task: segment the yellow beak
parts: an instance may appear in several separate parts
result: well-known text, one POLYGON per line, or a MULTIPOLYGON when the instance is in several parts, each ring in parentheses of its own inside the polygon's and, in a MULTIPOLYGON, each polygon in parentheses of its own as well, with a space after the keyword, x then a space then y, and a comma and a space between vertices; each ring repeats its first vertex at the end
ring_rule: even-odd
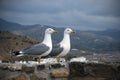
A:
POLYGON ((72 33, 76 33, 75 30, 72 30, 71 34, 72 33))
POLYGON ((58 33, 58 31, 56 30, 52 31, 55 33, 58 33))

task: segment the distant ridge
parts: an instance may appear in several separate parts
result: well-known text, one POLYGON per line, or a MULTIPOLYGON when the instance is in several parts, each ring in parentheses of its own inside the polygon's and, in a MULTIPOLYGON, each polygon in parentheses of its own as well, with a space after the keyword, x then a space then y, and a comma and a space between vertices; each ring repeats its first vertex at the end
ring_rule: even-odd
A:
MULTIPOLYGON (((90 51, 95 52, 103 52, 116 51, 120 51, 120 39, 119 34, 120 36, 120 30, 110 29, 111 30, 97 31, 84 31, 76 30, 76 34, 72 35, 71 36, 71 40, 72 48, 82 50, 84 50, 88 52, 90 51)), ((16 23, 11 22, 3 20, 4 19, 0 19, 0 30, 5 31, 9 31, 13 33, 25 36, 28 36, 38 40, 42 40, 43 39, 44 31, 46 28, 51 27, 57 29, 59 32, 60 33, 56 35, 52 35, 53 41, 55 43, 57 43, 62 40, 63 34, 63 32, 65 28, 59 28, 51 26, 45 25, 35 24, 37 25, 23 25, 16 23)))

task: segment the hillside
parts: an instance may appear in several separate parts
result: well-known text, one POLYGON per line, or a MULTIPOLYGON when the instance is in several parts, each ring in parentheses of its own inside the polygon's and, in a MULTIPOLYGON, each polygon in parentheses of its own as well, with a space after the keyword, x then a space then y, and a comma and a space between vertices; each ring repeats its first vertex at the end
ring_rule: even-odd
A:
POLYGON ((30 46, 39 42, 29 37, 25 36, 17 35, 7 31, 0 31, 0 58, 3 59, 8 59, 10 56, 11 55, 10 52, 15 51, 21 50, 30 46))
MULTIPOLYGON (((120 36, 120 30, 110 29, 112 30, 96 31, 84 31, 76 30, 76 34, 72 34, 71 37, 71 44, 72 48, 75 48, 81 50, 96 52, 101 52, 99 53, 113 51, 113 52, 116 51, 120 51, 120 39, 119 34, 120 36)), ((37 24, 35 25, 23 25, 16 23, 6 21, 2 19, 0 19, 0 30, 5 31, 10 31, 16 34, 18 34, 31 37, 35 39, 42 40, 44 35, 44 30, 49 27, 54 28, 59 31, 59 34, 53 34, 52 36, 54 44, 55 43, 57 43, 62 40, 63 34, 63 32, 65 28, 59 28, 51 26, 37 24)))

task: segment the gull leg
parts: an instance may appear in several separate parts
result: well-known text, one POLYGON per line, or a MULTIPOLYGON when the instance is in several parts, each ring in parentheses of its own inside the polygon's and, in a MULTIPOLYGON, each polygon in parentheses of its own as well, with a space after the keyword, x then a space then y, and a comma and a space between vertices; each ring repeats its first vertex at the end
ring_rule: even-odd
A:
POLYGON ((56 57, 57 63, 61 62, 60 61, 60 57, 56 57))
POLYGON ((37 59, 37 61, 40 65, 41 60, 41 56, 40 55, 37 59))

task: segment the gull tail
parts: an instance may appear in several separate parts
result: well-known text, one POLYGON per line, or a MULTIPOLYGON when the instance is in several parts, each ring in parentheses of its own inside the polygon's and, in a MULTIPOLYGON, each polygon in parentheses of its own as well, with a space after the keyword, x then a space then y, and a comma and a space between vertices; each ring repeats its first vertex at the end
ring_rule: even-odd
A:
POLYGON ((14 51, 10 54, 12 54, 12 56, 18 56, 16 57, 22 56, 24 55, 19 52, 21 51, 14 51))

